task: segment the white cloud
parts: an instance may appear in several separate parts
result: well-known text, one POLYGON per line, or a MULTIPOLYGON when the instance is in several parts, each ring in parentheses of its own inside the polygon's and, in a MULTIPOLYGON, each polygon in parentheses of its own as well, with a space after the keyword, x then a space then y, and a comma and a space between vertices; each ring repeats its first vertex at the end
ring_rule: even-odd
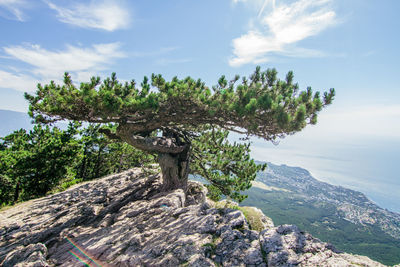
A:
POLYGON ((36 89, 36 85, 38 82, 34 77, 24 74, 14 73, 16 74, 9 72, 0 70, 0 87, 3 88, 8 88, 24 92, 29 91, 33 91, 36 89))
POLYGON ((90 70, 100 70, 105 69, 105 65, 108 65, 113 59, 123 57, 123 53, 119 49, 119 43, 109 43, 107 44, 96 44, 89 48, 85 48, 68 45, 65 51, 52 51, 42 48, 38 45, 20 46, 15 46, 5 47, 4 51, 9 55, 16 59, 20 60, 34 67, 33 74, 49 77, 59 77, 60 74, 66 71, 71 72, 84 72, 90 70))
POLYGON ((115 59, 124 57, 124 53, 121 52, 119 43, 110 43, 106 44, 97 44, 87 48, 68 45, 64 51, 53 51, 47 50, 37 45, 13 46, 3 48, 5 53, 13 58, 28 64, 32 67, 29 75, 25 74, 13 73, 4 71, 0 72, 1 77, 0 82, 0 87, 26 91, 30 88, 35 89, 35 86, 28 86, 33 82, 54 80, 58 81, 63 77, 63 73, 67 71, 71 74, 74 80, 83 81, 87 81, 91 76, 96 75, 101 71, 105 70, 115 59))
POLYGON ((52 2, 47 2, 49 7, 57 12, 57 16, 61 22, 62 22, 85 28, 94 28, 109 31, 113 31, 118 29, 125 28, 129 25, 131 17, 127 9, 118 2, 116 1, 110 0, 108 1, 92 1, 88 4, 84 4, 79 2, 75 2, 68 7, 64 7, 57 5, 52 2))
POLYGON ((19 21, 24 21, 25 19, 25 15, 22 10, 28 6, 28 3, 24 0, 0 0, 0 8, 2 8, 6 10, 12 14, 12 17, 6 14, 2 14, 7 18, 10 18, 15 19, 19 21))
POLYGON ((307 38, 318 34, 330 26, 336 24, 336 15, 331 6, 332 0, 299 0, 290 4, 282 4, 276 5, 275 0, 256 1, 252 2, 244 0, 234 0, 234 2, 243 2, 246 4, 258 5, 259 9, 257 18, 253 18, 252 27, 247 33, 233 40, 233 56, 228 63, 232 66, 238 66, 249 63, 259 63, 267 61, 271 55, 277 54, 294 57, 300 57, 322 56, 325 54, 315 50, 296 47, 296 43, 307 38), (255 27, 254 21, 257 23, 255 27))

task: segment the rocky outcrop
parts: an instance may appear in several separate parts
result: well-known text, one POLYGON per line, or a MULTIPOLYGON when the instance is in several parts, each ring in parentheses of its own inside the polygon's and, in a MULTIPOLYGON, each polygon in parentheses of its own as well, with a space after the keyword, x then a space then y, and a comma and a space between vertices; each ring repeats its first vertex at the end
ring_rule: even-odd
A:
POLYGON ((322 242, 292 225, 283 225, 276 227, 266 218, 261 219, 265 229, 259 232, 253 230, 241 211, 234 208, 217 208, 205 197, 206 191, 200 183, 189 182, 187 195, 180 189, 165 193, 160 192, 160 176, 145 177, 137 168, 128 171, 76 186, 61 193, 24 203, 0 212, 0 261, 3 266, 82 266, 86 264, 93 266, 259 266, 384 266, 366 257, 341 253, 332 246, 322 242))

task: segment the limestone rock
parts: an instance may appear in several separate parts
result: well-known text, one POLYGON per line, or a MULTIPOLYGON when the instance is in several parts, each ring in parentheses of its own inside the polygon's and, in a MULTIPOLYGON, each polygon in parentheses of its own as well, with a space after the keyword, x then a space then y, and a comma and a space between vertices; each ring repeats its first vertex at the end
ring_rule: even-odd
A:
POLYGON ((39 267, 47 265, 46 261, 47 251, 47 247, 40 243, 36 244, 31 244, 27 246, 23 247, 23 246, 19 247, 7 255, 2 264, 2 266, 7 267, 17 266, 24 267, 24 266, 28 267, 39 267))
POLYGON ((0 263, 4 266, 83 266, 82 262, 94 266, 135 266, 299 266, 384 266, 366 257, 341 253, 332 246, 322 242, 292 225, 274 226, 271 220, 259 211, 265 230, 258 232, 250 229, 249 224, 241 211, 230 208, 215 208, 206 198, 206 190, 200 183, 189 182, 187 195, 180 189, 169 192, 160 192, 161 184, 159 175, 145 177, 137 168, 125 172, 75 186, 61 193, 27 202, 0 212, 0 263))

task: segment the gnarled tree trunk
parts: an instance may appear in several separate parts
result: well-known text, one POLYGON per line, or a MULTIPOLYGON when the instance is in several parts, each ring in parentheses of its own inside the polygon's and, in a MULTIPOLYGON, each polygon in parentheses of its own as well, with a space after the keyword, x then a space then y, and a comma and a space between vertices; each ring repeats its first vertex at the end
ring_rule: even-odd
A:
POLYGON ((165 130, 164 129, 162 137, 153 137, 137 135, 134 135, 130 125, 124 124, 120 124, 115 135, 106 129, 101 132, 105 133, 109 138, 120 139, 137 148, 152 153, 158 153, 158 162, 161 168, 163 179, 163 191, 168 191, 180 188, 186 191, 189 171, 190 143, 181 141, 177 133, 173 131, 165 130))
POLYGON ((161 168, 163 180, 163 191, 168 191, 176 189, 181 188, 186 191, 189 172, 189 147, 179 154, 160 153, 158 157, 158 162, 161 168))

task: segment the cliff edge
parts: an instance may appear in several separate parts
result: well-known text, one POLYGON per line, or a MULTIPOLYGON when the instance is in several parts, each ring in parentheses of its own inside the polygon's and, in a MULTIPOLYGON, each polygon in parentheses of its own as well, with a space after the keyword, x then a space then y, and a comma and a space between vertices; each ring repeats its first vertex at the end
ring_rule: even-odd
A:
POLYGON ((275 227, 272 221, 256 210, 260 214, 261 231, 252 230, 252 221, 247 219, 239 209, 219 207, 205 197, 206 190, 200 183, 190 182, 187 196, 181 189, 165 193, 160 193, 160 175, 147 177, 138 169, 132 169, 125 172, 75 186, 63 192, 46 197, 26 202, 0 212, 0 261, 2 266, 170 266, 385 266, 364 256, 354 255, 339 252, 331 245, 323 242, 300 230, 295 225, 282 225, 275 227))

